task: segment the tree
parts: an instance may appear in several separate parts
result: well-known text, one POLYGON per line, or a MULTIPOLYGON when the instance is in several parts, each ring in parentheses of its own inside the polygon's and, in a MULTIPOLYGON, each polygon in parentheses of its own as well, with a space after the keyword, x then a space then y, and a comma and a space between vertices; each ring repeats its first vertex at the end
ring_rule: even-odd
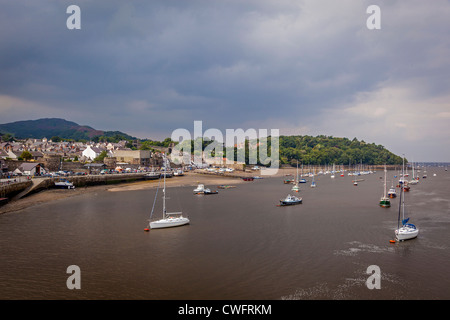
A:
POLYGON ((105 150, 101 152, 100 155, 95 158, 94 159, 95 162, 103 162, 105 157, 107 157, 107 151, 105 150))
POLYGON ((29 151, 25 150, 25 152, 24 150, 20 156, 20 158, 25 159, 23 160, 28 160, 32 159, 33 156, 32 155, 29 151))
POLYGON ((8 133, 5 133, 7 134, 3 134, 1 137, 1 140, 7 142, 12 142, 14 140, 14 136, 8 133))

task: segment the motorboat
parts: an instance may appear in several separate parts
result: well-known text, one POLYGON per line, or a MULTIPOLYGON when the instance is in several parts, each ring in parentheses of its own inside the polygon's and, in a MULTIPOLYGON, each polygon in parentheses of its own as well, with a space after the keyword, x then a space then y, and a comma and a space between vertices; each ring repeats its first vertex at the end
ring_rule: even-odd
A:
POLYGON ((196 188, 193 190, 194 194, 203 194, 205 190, 205 188, 204 184, 198 184, 197 188, 196 188))
POLYGON ((161 174, 158 172, 153 171, 151 172, 147 172, 149 173, 145 174, 144 179, 147 180, 155 180, 160 178, 161 174))
POLYGON ((396 198, 397 195, 396 190, 394 187, 391 187, 388 192, 389 199, 390 198, 396 198))
POLYGON ((55 187, 65 189, 74 189, 75 187, 72 182, 71 182, 66 179, 60 179, 57 181, 55 181, 55 187))
POLYGON ((288 194, 286 198, 280 200, 280 206, 286 206, 300 204, 302 203, 302 198, 300 198, 293 196, 289 194, 288 194))

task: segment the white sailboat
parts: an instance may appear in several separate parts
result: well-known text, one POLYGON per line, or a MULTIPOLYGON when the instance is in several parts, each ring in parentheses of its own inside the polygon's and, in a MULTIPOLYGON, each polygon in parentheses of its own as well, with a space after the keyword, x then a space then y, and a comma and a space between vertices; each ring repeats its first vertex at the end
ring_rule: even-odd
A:
MULTIPOLYGON (((162 219, 154 221, 150 221, 149 225, 150 229, 164 228, 175 227, 185 225, 190 223, 190 221, 187 217, 183 217, 182 212, 172 212, 170 213, 166 212, 166 176, 166 172, 163 173, 164 177, 163 200, 162 219)), ((154 207, 156 201, 157 191, 155 197, 155 201, 153 205, 152 214, 154 207)), ((164 156, 164 162, 167 161, 164 156)), ((148 228, 144 230, 148 232, 148 228)), ((158 188, 159 190, 159 185, 158 188)))
POLYGON ((297 160, 297 165, 296 176, 295 183, 291 190, 295 192, 299 192, 300 189, 298 184, 299 184, 298 166, 298 162, 297 160))
POLYGON ((390 201, 388 195, 387 197, 386 188, 386 174, 387 170, 386 169, 386 164, 384 167, 384 174, 385 172, 384 179, 384 192, 383 197, 381 197, 379 204, 381 207, 388 208, 390 207, 390 201))
POLYGON ((415 174, 414 166, 414 162, 412 162, 412 180, 409 181, 409 184, 413 185, 418 184, 419 181, 416 179, 415 174))
POLYGON ((412 239, 418 237, 419 229, 413 224, 408 223, 409 218, 405 218, 405 195, 404 188, 401 188, 400 195, 399 208, 398 221, 398 225, 396 231, 395 229, 395 234, 397 241, 402 241, 412 239), (401 226, 399 225, 401 221, 401 226), (400 220, 400 216, 402 217, 400 220))
POLYGON ((315 177, 315 168, 314 171, 310 187, 313 188, 317 187, 316 186, 315 177))
POLYGON ((299 179, 299 183, 305 183, 308 181, 304 178, 303 177, 303 165, 302 163, 301 172, 301 177, 303 178, 299 179))

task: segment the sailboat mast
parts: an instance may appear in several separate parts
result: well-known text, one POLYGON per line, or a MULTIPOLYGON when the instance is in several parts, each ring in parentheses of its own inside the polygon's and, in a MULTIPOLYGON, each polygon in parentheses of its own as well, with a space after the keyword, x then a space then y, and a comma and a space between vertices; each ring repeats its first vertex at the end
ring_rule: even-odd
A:
POLYGON ((400 227, 400 222, 401 206, 402 200, 403 196, 402 198, 403 192, 403 188, 401 188, 400 193, 399 209, 398 218, 398 225, 397 229, 401 228, 400 227))
POLYGON ((165 203, 166 199, 166 173, 167 169, 166 164, 166 159, 164 154, 163 158, 164 168, 164 180, 163 197, 163 219, 167 218, 166 217, 166 207, 165 203))
MULTIPOLYGON (((405 195, 403 195, 402 204, 402 220, 404 220, 404 201, 405 195)), ((402 174, 404 177, 404 154, 403 157, 403 161, 402 174)), ((404 191, 404 186, 405 182, 404 180, 401 186, 402 192, 403 193, 404 191)))
POLYGON ((385 199, 387 195, 386 194, 386 174, 387 172, 386 165, 385 163, 384 170, 385 175, 384 178, 384 197, 385 199))

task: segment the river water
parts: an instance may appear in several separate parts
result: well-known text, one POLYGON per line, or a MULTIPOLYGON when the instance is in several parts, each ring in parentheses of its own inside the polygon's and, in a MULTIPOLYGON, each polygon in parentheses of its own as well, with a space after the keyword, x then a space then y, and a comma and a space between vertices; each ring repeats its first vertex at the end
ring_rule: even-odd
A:
MULTIPOLYGON (((172 187, 167 189, 169 211, 183 211, 191 220, 190 225, 175 228, 144 231, 147 226, 156 189, 117 192, 99 191, 59 200, 0 216, 0 299, 210 299, 250 299, 267 300, 295 299, 450 299, 450 198, 449 194, 450 174, 441 168, 435 168, 406 194, 407 211, 411 222, 420 228, 418 239, 391 244, 397 224, 399 198, 393 199, 391 208, 379 208, 378 202, 383 192, 383 171, 361 176, 359 186, 353 186, 350 176, 332 178, 328 175, 319 176, 315 189, 300 183, 301 190, 297 195, 303 198, 303 204, 289 207, 277 207, 278 201, 290 192, 291 185, 283 184, 283 177, 273 177, 237 184, 235 188, 222 190, 216 195, 193 195, 193 187, 172 187), (67 267, 75 264, 80 268, 81 289, 69 290, 66 285, 67 267), (370 275, 366 271, 371 264, 380 268, 380 289, 368 289, 366 282, 370 275)), ((388 188, 395 172, 388 172, 388 188)), ((154 215, 159 216, 162 208, 157 204, 154 215)))

